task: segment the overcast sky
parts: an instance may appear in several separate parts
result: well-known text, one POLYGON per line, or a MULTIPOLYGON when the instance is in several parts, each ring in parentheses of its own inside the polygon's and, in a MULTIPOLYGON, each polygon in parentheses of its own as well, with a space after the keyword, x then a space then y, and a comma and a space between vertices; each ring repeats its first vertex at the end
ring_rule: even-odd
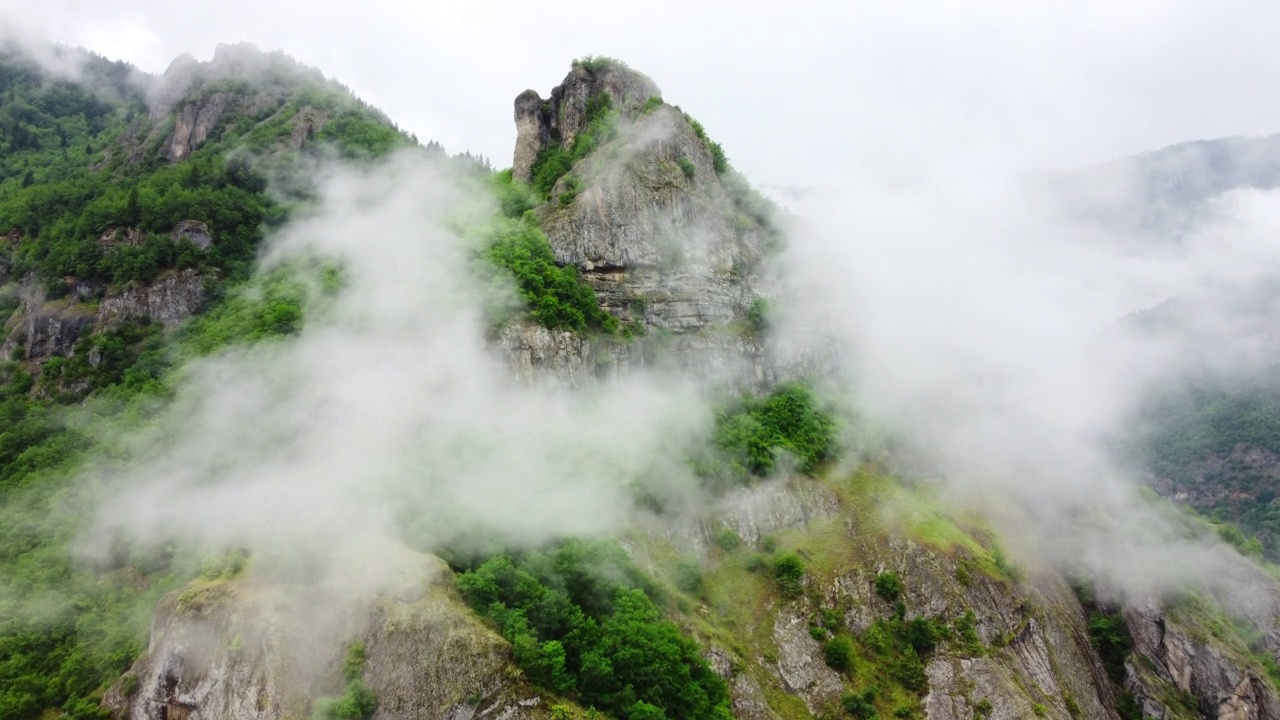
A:
POLYGON ((855 173, 915 175, 915 167, 929 163, 1010 162, 1031 168, 1079 166, 1185 140, 1236 134, 1270 134, 1280 129, 1279 55, 1272 49, 1280 22, 1280 4, 1253 0, 1032 3, 1001 1, 882 3, 805 1, 763 4, 658 0, 637 3, 476 0, 446 2, 215 0, 0 0, 0 20, 23 33, 78 45, 159 73, 182 51, 207 60, 218 42, 250 41, 266 49, 280 49, 342 81, 421 139, 439 139, 452 151, 467 149, 509 166, 514 139, 512 99, 527 87, 545 94, 563 77, 572 58, 589 54, 613 55, 653 76, 670 101, 701 119, 739 168, 762 185, 808 185, 855 173))

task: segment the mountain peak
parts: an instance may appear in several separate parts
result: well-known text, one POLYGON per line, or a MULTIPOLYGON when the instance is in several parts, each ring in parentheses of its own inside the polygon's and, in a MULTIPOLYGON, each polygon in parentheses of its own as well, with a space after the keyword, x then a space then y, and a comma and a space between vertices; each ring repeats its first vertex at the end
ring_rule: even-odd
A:
POLYGON ((529 182, 532 169, 539 153, 551 142, 568 146, 590 121, 593 106, 605 101, 625 117, 640 111, 651 98, 661 98, 661 91, 653 80, 616 59, 601 57, 586 57, 574 61, 570 71, 545 101, 534 89, 523 92, 515 99, 515 118, 518 134, 513 166, 513 178, 529 182))

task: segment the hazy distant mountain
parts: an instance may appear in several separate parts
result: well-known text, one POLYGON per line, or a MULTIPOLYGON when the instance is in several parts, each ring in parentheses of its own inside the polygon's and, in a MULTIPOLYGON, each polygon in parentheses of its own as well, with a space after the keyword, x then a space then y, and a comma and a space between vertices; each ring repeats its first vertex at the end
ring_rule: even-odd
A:
POLYGON ((1227 191, 1240 188, 1268 189, 1280 186, 1280 134, 1266 137, 1237 137, 1189 142, 1066 173, 1049 183, 1051 194, 1074 216, 1122 230, 1153 236, 1176 237, 1212 210, 1209 203, 1227 191))

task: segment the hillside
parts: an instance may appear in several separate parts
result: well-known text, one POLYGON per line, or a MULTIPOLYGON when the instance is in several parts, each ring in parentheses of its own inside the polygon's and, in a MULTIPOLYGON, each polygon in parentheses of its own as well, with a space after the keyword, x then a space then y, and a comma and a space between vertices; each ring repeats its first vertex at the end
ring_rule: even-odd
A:
MULTIPOLYGON (((1119 321, 1148 340, 1176 347, 1180 365, 1177 375, 1151 391, 1133 420, 1131 436, 1123 439, 1129 460, 1158 493, 1196 510, 1221 525, 1220 532, 1227 541, 1274 561, 1280 554, 1280 517, 1272 502, 1280 490, 1276 453, 1280 448, 1280 411, 1274 355, 1279 347, 1274 329, 1280 316, 1275 269, 1261 260, 1238 277, 1186 286, 1157 306, 1143 309, 1119 321)), ((1246 206, 1254 192, 1276 188, 1277 137, 1233 138, 1182 144, 1069 175, 1063 182, 1068 197, 1092 193, 1105 204, 1085 203, 1083 218, 1107 227, 1137 252, 1191 246, 1195 241, 1224 242, 1229 236, 1218 229, 1222 219, 1246 206)))
POLYGON ((84 53, 75 80, 52 74, 12 49, 0 57, 0 286, 7 299, 0 432, 0 718, 622 718, 1280 718, 1280 586, 1266 569, 1211 541, 1214 529, 1169 507, 1153 511, 1214 559, 1228 583, 1164 596, 1134 594, 1046 562, 979 513, 950 506, 926 480, 903 476, 848 405, 839 360, 820 333, 784 346, 770 332, 788 284, 779 262, 788 220, 740 174, 698 121, 665 99, 654 80, 611 58, 581 58, 545 100, 532 89, 515 97, 516 145, 510 170, 413 139, 320 72, 246 46, 221 46, 209 63, 181 57, 159 78, 84 53), (1223 587, 1250 587, 1247 604, 1223 587))
POLYGON ((1245 188, 1271 189, 1280 185, 1280 136, 1238 137, 1187 142, 1134 156, 1065 173, 1048 183, 1052 191, 1069 211, 1084 218, 1148 237, 1176 237, 1199 219, 1213 212, 1212 201, 1231 190, 1245 188))
POLYGON ((4 520, 0 556, 5 578, 1 595, 4 664, 0 716, 25 718, 56 707, 73 716, 99 716, 98 700, 104 681, 123 672, 144 645, 146 618, 139 614, 170 582, 162 568, 82 574, 66 547, 84 513, 63 509, 60 499, 89 451, 101 452, 108 441, 92 437, 95 428, 135 424, 149 402, 169 395, 164 376, 183 358, 208 352, 228 342, 295 331, 301 318, 298 289, 273 284, 265 301, 251 306, 221 298, 250 275, 266 229, 286 218, 289 198, 266 192, 273 166, 302 160, 296 153, 332 147, 346 154, 378 154, 410 141, 344 90, 286 58, 242 47, 223 47, 209 64, 180 59, 162 78, 147 78, 129 67, 77 51, 63 50, 81 68, 76 81, 49 73, 12 48, 0 55, 2 107, 0 213, 5 230, 0 276, 5 312, 0 476, 4 520), (88 425, 67 422, 84 399, 88 425), (197 328, 183 322, 208 308, 207 323, 197 328), (44 612, 32 615, 32 603, 44 603, 44 612), (258 154, 235 154, 247 145, 258 154))

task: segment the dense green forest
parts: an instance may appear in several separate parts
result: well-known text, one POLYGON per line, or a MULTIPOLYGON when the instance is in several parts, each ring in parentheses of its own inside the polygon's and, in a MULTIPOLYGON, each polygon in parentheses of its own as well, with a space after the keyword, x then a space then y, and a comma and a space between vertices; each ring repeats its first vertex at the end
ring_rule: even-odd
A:
POLYGON ((1273 370, 1250 378, 1204 378, 1161 391, 1144 409, 1136 438, 1128 453, 1137 462, 1149 468, 1155 478, 1199 495, 1192 505, 1212 520, 1227 523, 1219 528, 1223 538, 1246 552, 1261 552, 1272 561, 1280 560, 1280 503, 1276 502, 1280 483, 1280 465, 1273 459, 1280 455, 1280 374, 1273 370), (1249 455, 1263 453, 1250 461, 1249 455))
POLYGON ((698 644, 684 636, 674 623, 664 620, 654 598, 662 599, 655 585, 633 567, 619 545, 568 540, 548 551, 497 555, 459 575, 458 586, 471 606, 494 624, 513 645, 516 660, 532 681, 544 688, 615 717, 639 720, 730 718, 727 687, 701 656, 698 644))

